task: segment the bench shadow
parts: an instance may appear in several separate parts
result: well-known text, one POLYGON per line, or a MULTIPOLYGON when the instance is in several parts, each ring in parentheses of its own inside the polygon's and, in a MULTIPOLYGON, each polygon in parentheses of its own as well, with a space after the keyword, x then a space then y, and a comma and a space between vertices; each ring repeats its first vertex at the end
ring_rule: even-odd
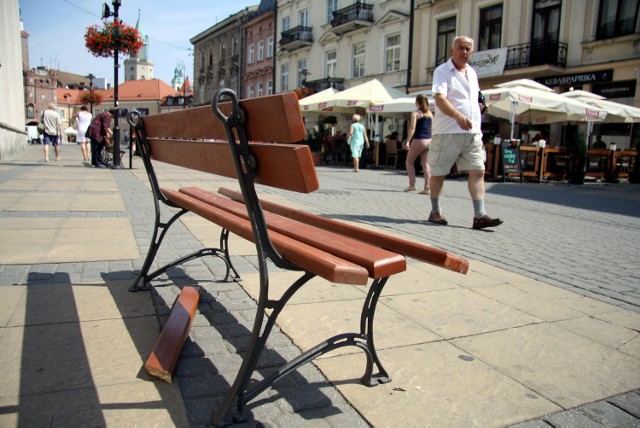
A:
MULTIPOLYGON (((81 329, 80 320, 70 277, 65 273, 30 272, 27 277, 24 301, 24 318, 20 343, 10 341, 20 358, 19 381, 16 406, 0 406, 0 414, 17 414, 16 426, 105 426, 106 422, 96 385, 92 382, 92 375, 81 329)), ((2 391, 9 396, 14 395, 7 383, 2 391)))
MULTIPOLYGON (((203 287, 203 291, 191 332, 184 345, 176 367, 174 382, 179 385, 190 426, 210 426, 213 413, 220 404, 233 382, 241 364, 241 359, 249 345, 256 304, 237 282, 224 280, 214 274, 211 280, 195 279, 179 266, 168 270, 162 279, 154 280, 150 293, 158 324, 158 335, 166 322, 182 287, 186 285, 203 287)), ((291 413, 310 420, 343 413, 321 389, 334 388, 313 364, 306 364, 276 382, 247 405, 248 426, 262 426, 272 418, 284 417, 291 413), (279 399, 288 403, 275 409, 262 407, 268 403, 274 403, 279 399)), ((251 384, 268 376, 302 352, 275 326, 271 334, 253 375, 251 384)), ((140 332, 132 325, 127 327, 143 362, 147 359, 151 351, 147 345, 149 338, 140 336, 140 332)), ((123 279, 132 280, 138 272, 132 271, 116 271, 102 274, 106 284, 117 280, 127 287, 123 279)), ((126 302, 127 294, 121 291, 112 294, 118 307, 125 308, 132 305, 126 302)), ((165 382, 147 375, 142 366, 138 377, 160 384, 165 382)), ((168 396, 161 399, 165 404, 168 396)))

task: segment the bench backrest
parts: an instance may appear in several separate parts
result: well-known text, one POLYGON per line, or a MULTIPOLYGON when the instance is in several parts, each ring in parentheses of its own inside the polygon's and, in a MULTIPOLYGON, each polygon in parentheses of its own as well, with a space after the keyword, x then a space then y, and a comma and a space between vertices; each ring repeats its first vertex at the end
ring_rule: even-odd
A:
MULTIPOLYGON (((280 144, 285 143, 297 143, 305 138, 305 131, 296 95, 293 92, 245 100, 238 103, 246 116, 245 130, 251 152, 258 162, 254 182, 288 190, 307 193, 317 190, 319 185, 309 147, 303 144, 280 144)), ((140 148, 144 158, 147 153, 154 160, 237 179, 236 169, 224 125, 209 105, 139 118, 135 131, 140 133, 140 148)), ((232 114, 232 101, 218 105, 221 111, 228 116, 232 114)))

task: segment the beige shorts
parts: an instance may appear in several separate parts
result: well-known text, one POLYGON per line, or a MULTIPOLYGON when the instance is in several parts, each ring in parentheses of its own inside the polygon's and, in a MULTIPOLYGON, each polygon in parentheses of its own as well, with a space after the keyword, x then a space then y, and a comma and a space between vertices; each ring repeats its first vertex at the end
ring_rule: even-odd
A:
POLYGON ((442 134, 433 136, 429 149, 428 161, 430 168, 431 175, 436 176, 446 176, 455 162, 458 172, 474 170, 484 170, 484 151, 481 134, 463 133, 459 134, 442 134))

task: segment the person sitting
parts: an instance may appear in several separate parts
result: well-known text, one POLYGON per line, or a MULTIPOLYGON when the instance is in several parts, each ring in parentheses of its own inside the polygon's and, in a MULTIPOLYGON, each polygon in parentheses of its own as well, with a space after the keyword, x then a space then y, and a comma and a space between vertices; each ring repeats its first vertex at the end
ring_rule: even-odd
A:
POLYGON ((524 127, 522 130, 521 138, 521 145, 528 145, 532 144, 531 136, 530 136, 528 127, 524 127))
POLYGON ((606 149, 607 147, 606 143, 602 141, 600 136, 598 136, 593 144, 593 148, 598 149, 606 149))

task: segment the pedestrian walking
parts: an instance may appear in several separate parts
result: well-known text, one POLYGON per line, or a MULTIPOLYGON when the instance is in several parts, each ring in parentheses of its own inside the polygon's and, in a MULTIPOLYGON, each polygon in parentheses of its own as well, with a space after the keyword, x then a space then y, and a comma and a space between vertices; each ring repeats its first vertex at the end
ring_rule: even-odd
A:
POLYGON ((478 102, 480 94, 478 79, 475 70, 467 64, 473 54, 474 42, 471 37, 459 36, 454 39, 450 59, 436 68, 433 78, 432 92, 435 98, 436 110, 433 122, 433 135, 428 159, 431 170, 430 186, 432 207, 428 221, 437 224, 444 225, 448 223, 440 208, 440 196, 446 176, 455 162, 458 171, 468 173, 468 189, 473 203, 474 213, 472 228, 479 229, 498 226, 503 223, 502 219, 489 217, 485 211, 484 158, 481 127, 481 107, 478 102))
POLYGON ((430 177, 430 169, 427 161, 428 157, 429 146, 432 138, 432 120, 433 116, 429 108, 429 104, 427 96, 423 94, 418 94, 415 102, 417 109, 411 115, 410 126, 407 141, 408 151, 406 159, 406 168, 409 181, 409 185, 404 191, 415 191, 416 177, 415 161, 419 156, 425 181, 423 190, 418 193, 428 195, 430 194, 430 187, 429 183, 430 177))
POLYGON ((91 142, 91 165, 97 168, 107 168, 102 157, 102 152, 106 144, 108 139, 112 137, 112 131, 110 127, 111 121, 114 114, 113 110, 109 110, 101 113, 92 120, 88 130, 88 135, 91 142))
POLYGON ((45 161, 49 162, 49 145, 53 146, 55 154, 55 160, 60 162, 59 144, 63 134, 61 116, 56 110, 56 105, 53 103, 49 103, 46 110, 42 114, 41 120, 44 125, 43 142, 43 146, 45 161))
POLYGON ((353 122, 349 131, 349 142, 351 153, 353 160, 354 172, 358 172, 363 149, 366 143, 366 147, 368 150, 370 146, 365 127, 360 122, 361 118, 359 114, 354 114, 352 117, 353 122))
POLYGON ((90 155, 90 140, 86 135, 93 116, 88 110, 86 106, 82 106, 80 110, 75 117, 77 128, 76 140, 79 142, 82 154, 83 154, 83 161, 87 162, 91 160, 90 155))

